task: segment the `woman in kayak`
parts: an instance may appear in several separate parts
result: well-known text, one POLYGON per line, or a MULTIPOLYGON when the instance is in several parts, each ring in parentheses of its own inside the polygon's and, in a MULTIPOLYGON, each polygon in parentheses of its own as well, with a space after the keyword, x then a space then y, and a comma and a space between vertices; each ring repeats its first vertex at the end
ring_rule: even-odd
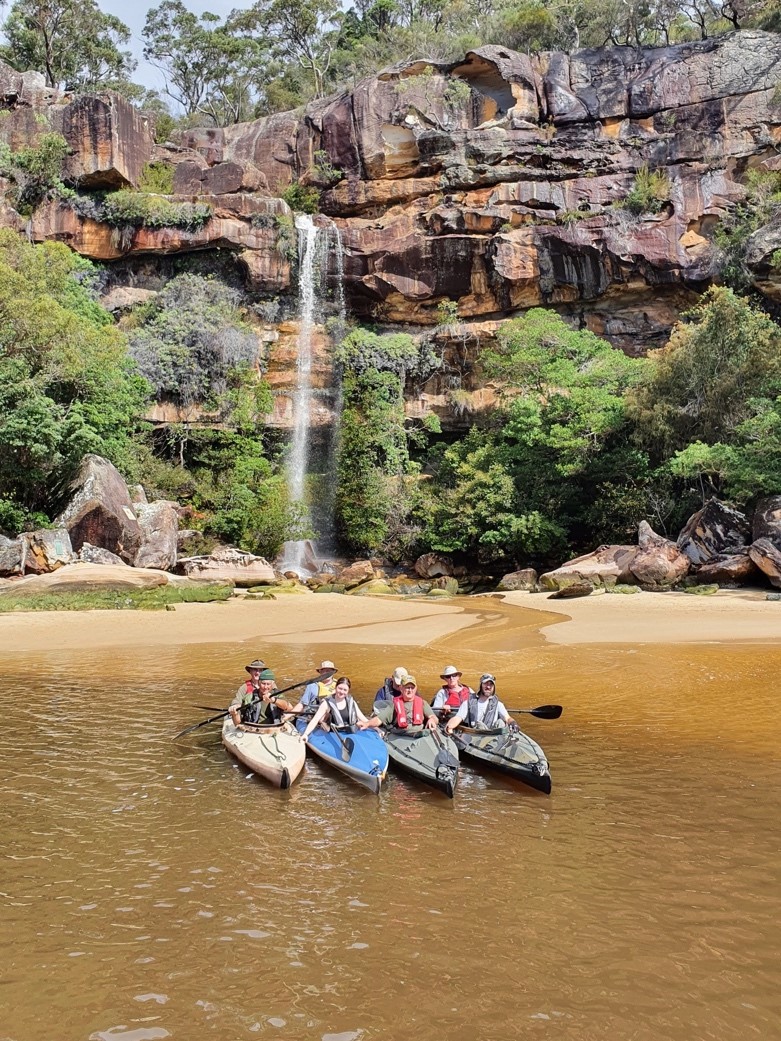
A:
POLYGON ((463 723, 473 729, 483 729, 488 730, 505 725, 516 726, 503 704, 497 697, 495 677, 491 674, 483 674, 480 679, 480 684, 477 692, 471 694, 445 726, 445 733, 450 734, 463 723))
POLYGON ((419 695, 415 678, 409 675, 401 678, 401 696, 394 697, 392 701, 380 702, 375 703, 372 716, 367 725, 374 727, 385 726, 413 733, 421 731, 425 728, 436 729, 439 722, 437 714, 419 695))
POLYGON ((284 712, 289 712, 292 707, 289 702, 274 695, 275 685, 275 676, 271 669, 263 669, 258 674, 256 687, 248 683, 244 687, 240 687, 230 706, 229 711, 234 725, 238 727, 241 723, 262 724, 272 724, 280 721, 284 712))
POLYGON ((340 677, 336 682, 334 694, 324 699, 302 733, 302 739, 306 741, 309 736, 319 725, 323 725, 324 729, 328 729, 328 723, 333 728, 353 732, 357 729, 361 730, 366 729, 371 725, 369 720, 362 711, 355 700, 350 694, 351 682, 348 677, 340 677))

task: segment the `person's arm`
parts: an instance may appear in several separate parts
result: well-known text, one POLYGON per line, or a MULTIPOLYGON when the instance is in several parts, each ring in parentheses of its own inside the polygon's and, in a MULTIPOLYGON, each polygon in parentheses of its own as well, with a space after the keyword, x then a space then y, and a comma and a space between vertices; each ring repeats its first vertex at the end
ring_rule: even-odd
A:
POLYGON ((466 720, 468 708, 468 702, 464 702, 459 708, 457 712, 447 723, 445 727, 445 733, 450 734, 466 720))
POLYGON ((240 725, 241 720, 240 711, 243 701, 243 697, 245 693, 245 689, 242 685, 237 691, 229 707, 229 712, 232 721, 235 726, 240 725))
POLYGON ((429 729, 434 729, 438 728, 440 720, 437 712, 430 706, 423 702, 423 711, 425 722, 425 726, 429 729))
POLYGON ((329 707, 326 701, 323 701, 312 718, 307 725, 302 735, 302 740, 306 741, 309 736, 325 717, 327 714, 330 715, 329 707))

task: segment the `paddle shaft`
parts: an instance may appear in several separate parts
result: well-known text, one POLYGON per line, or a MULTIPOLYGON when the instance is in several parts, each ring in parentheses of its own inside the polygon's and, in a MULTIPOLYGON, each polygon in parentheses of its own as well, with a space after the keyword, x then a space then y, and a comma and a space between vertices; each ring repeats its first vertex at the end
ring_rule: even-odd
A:
POLYGON ((529 709, 517 708, 508 708, 507 711, 512 714, 530 714, 538 718, 549 719, 556 719, 561 716, 563 709, 561 705, 547 705, 529 709))
MULTIPOLYGON (((199 728, 217 720, 223 718, 229 714, 230 709, 226 709, 211 717, 187 728, 174 736, 173 741, 199 728)), ((287 692, 318 681, 320 677, 314 677, 289 686, 280 690, 273 692, 275 697, 287 692)), ((248 704, 254 704, 262 699, 255 696, 248 704)))

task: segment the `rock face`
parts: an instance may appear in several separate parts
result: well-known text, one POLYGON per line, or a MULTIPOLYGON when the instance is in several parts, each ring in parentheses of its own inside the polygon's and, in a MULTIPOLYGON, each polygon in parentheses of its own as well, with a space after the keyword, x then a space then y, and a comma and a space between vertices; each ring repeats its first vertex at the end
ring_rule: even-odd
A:
POLYGON ((631 562, 630 569, 636 581, 643 586, 654 588, 667 588, 673 585, 686 575, 690 568, 690 562, 687 556, 680 551, 675 543, 655 533, 646 521, 642 521, 639 526, 638 537, 638 549, 631 562))
POLYGON ((79 473, 71 485, 71 500, 57 520, 58 524, 67 529, 74 550, 80 550, 84 541, 108 550, 132 565, 141 542, 141 531, 126 483, 116 468, 107 459, 90 454, 84 457, 79 473))
POLYGON ((67 162, 66 175, 77 182, 81 188, 113 190, 138 184, 144 166, 152 157, 153 139, 148 121, 128 102, 116 94, 108 94, 97 97, 87 95, 79 96, 64 108, 61 114, 61 131, 73 153, 67 162))
POLYGON ((20 539, 24 548, 21 568, 24 573, 39 574, 52 572, 72 562, 74 558, 71 542, 68 532, 64 527, 59 529, 43 529, 23 534, 20 539))
POLYGON ((535 569, 531 568, 521 569, 521 570, 504 575, 496 588, 501 591, 531 591, 535 589, 537 584, 537 573, 535 569))
POLYGON ((768 538, 761 538, 754 541, 748 550, 750 558, 756 565, 768 578, 774 587, 781 588, 781 548, 768 538))
POLYGON ((176 503, 164 500, 158 500, 150 504, 138 503, 134 506, 141 531, 141 544, 135 558, 134 566, 144 568, 154 568, 167 571, 172 569, 176 563, 177 553, 178 514, 176 503))
POLYGON ((755 541, 764 538, 769 539, 781 548, 781 495, 764 497, 757 504, 752 521, 752 534, 755 541))
POLYGON ((707 564, 719 556, 734 554, 744 550, 751 540, 751 527, 745 515, 712 497, 704 507, 691 517, 678 536, 677 546, 688 558, 693 565, 707 564))
POLYGON ((415 571, 418 576, 422 578, 434 578, 442 576, 449 576, 453 574, 453 562, 448 558, 436 553, 427 553, 420 556, 415 563, 415 571))
MULTIPOLYGON (((715 274, 714 228, 725 213, 745 197, 745 171, 776 165, 781 115, 775 96, 781 52, 781 35, 752 30, 664 48, 617 48, 526 56, 499 46, 478 47, 453 64, 414 60, 383 71, 335 98, 313 101, 306 108, 220 129, 198 127, 186 132, 177 147, 153 146, 145 122, 120 99, 60 96, 32 76, 0 67, 9 115, 0 128, 0 138, 15 148, 38 140, 43 115, 72 145, 69 173, 84 188, 136 185, 142 164, 151 158, 172 163, 178 199, 210 202, 213 215, 200 230, 138 228, 120 236, 105 223, 82 216, 65 200, 42 206, 29 223, 33 239, 57 238, 98 260, 222 249, 239 258, 248 289, 268 296, 291 291, 291 252, 282 233, 291 213, 278 195, 295 180, 322 189, 321 211, 337 226, 344 248, 344 284, 348 307, 359 317, 433 328, 441 301, 457 301, 458 328, 441 336, 465 347, 471 365, 501 316, 538 304, 549 306, 633 354, 665 343, 671 326, 715 274), (634 215, 622 206, 642 166, 667 175, 667 197, 659 212, 634 215)), ((781 241, 777 229, 763 229, 747 250, 759 290, 781 300, 781 280, 772 261, 781 241)), ((436 399, 446 390, 434 380, 424 393, 436 399)), ((19 217, 8 210, 1 219, 20 227, 19 217)), ((327 277, 334 283, 340 271, 334 258, 327 277)))
POLYGON ((733 587, 748 584, 759 577, 759 571, 751 558, 747 547, 746 552, 728 555, 717 555, 697 570, 697 580, 706 583, 714 583, 720 586, 733 587))
POLYGON ((7 537, 0 535, 0 576, 5 576, 19 574, 21 570, 23 551, 23 546, 20 539, 8 539, 7 537))
POLYGON ((273 568, 264 558, 229 547, 225 547, 215 550, 211 555, 179 559, 177 563, 177 572, 191 578, 202 578, 221 582, 225 584, 248 588, 255 585, 274 584, 276 577, 273 568))
POLYGON ((168 578, 163 572, 136 569, 122 566, 103 565, 77 562, 49 574, 27 577, 14 582, 0 589, 0 595, 11 596, 63 591, 68 592, 87 592, 106 588, 115 589, 148 589, 167 584, 168 578))
POLYGON ((592 588, 603 586, 612 586, 618 583, 633 582, 632 565, 638 553, 637 547, 617 545, 602 545, 592 552, 578 557, 565 563, 558 568, 540 576, 539 583, 542 588, 548 590, 560 590, 568 587, 590 584, 592 588))

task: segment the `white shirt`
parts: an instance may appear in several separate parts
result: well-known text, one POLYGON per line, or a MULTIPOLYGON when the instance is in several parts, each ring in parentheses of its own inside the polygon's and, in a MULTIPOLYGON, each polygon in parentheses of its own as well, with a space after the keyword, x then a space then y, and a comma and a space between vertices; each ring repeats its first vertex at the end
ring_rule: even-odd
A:
MULTIPOLYGON (((482 723, 490 698, 488 697, 484 698, 478 697, 477 702, 477 724, 482 723)), ((495 718, 505 723, 510 722, 510 716, 502 702, 499 700, 495 718)), ((468 717, 468 709, 469 707, 468 700, 461 705, 456 714, 455 718, 462 722, 466 721, 468 717)))

